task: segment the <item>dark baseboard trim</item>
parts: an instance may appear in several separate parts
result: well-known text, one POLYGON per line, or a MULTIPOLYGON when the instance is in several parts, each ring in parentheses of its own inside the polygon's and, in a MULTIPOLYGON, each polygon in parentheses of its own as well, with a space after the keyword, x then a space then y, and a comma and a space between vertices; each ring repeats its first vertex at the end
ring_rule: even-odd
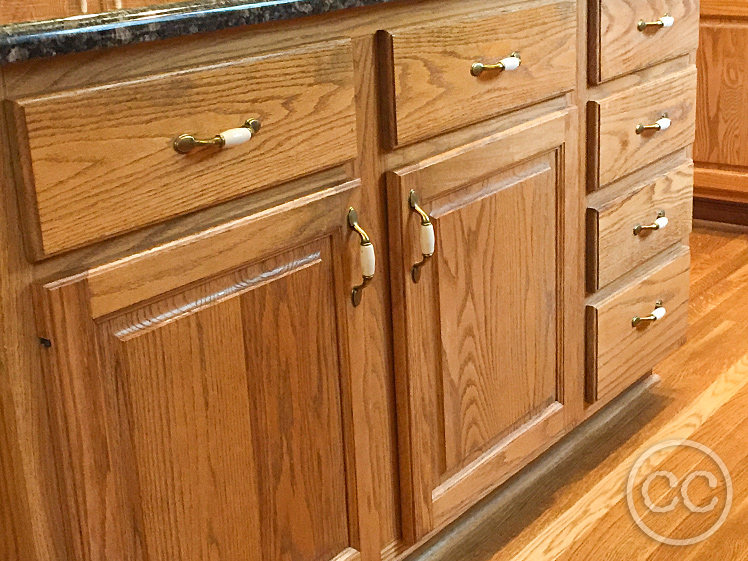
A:
POLYGON ((694 206, 693 213, 694 219, 698 219, 711 221, 742 225, 748 225, 748 204, 710 199, 698 198, 694 198, 694 206))

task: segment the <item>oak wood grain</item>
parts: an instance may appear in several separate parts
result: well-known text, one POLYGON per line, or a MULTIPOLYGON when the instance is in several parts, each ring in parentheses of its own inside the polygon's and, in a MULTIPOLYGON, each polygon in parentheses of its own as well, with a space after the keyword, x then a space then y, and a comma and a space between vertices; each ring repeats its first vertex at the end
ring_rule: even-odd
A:
POLYGON ((603 186, 693 142, 695 126, 696 68, 691 67, 684 71, 640 85, 598 100, 590 101, 588 105, 589 137, 588 141, 590 161, 588 167, 590 184, 594 187, 603 186), (656 122, 666 112, 673 123, 666 131, 655 131, 636 134, 635 130, 638 124, 651 124, 656 122))
POLYGON ((699 0, 589 0, 591 12, 590 19, 590 32, 589 74, 591 83, 599 83, 695 50, 697 48, 699 19, 699 0), (642 32, 636 28, 640 20, 651 22, 656 21, 666 14, 672 16, 676 21, 671 28, 658 29, 652 28, 642 32))
POLYGON ((568 347, 573 358, 574 334, 567 332, 569 340, 559 336, 568 311, 561 296, 564 276, 556 255, 575 255, 576 245, 560 239, 547 226, 579 212, 570 203, 580 200, 574 184, 564 183, 567 160, 575 152, 563 153, 572 116, 555 114, 389 174, 388 180, 391 204, 391 229, 398 242, 390 245, 394 289, 396 356, 401 356, 398 393, 402 446, 409 446, 400 470, 406 481, 403 491, 403 519, 412 541, 448 522, 492 489, 561 434, 564 427, 564 407, 574 407, 575 396, 568 391, 573 383, 552 342, 568 347), (410 280, 410 266, 420 259, 417 220, 406 204, 410 190, 415 189, 435 222, 437 242, 436 256, 424 267, 420 283, 410 280), (514 165, 520 152, 525 163, 514 165), (569 190, 577 195, 566 200, 569 190))
POLYGON ((643 375, 675 348, 683 344, 688 322, 688 277, 690 259, 688 248, 684 246, 677 247, 661 256, 649 267, 637 269, 632 280, 624 280, 597 294, 587 302, 587 400, 592 402, 617 393, 643 375), (660 299, 667 312, 663 320, 632 327, 633 316, 648 316, 660 299))
POLYGON ((34 258, 40 258, 203 207, 349 160, 356 154, 352 52, 349 40, 339 40, 210 66, 77 91, 13 100, 8 106, 15 127, 16 177, 28 222, 28 233, 34 258), (247 118, 258 118, 264 127, 249 143, 228 149, 203 148, 186 155, 175 152, 171 141, 184 132, 208 139, 225 130, 241 126, 247 118))
MULTIPOLYGON (((0 25, 22 22, 51 19, 79 15, 83 13, 81 0, 0 0, 0 25)), ((92 0, 90 7, 94 13, 100 11, 100 5, 98 0, 92 0)))
MULTIPOLYGON (((276 240, 276 255, 269 257, 243 252, 244 262, 204 269, 197 283, 186 277, 163 292, 113 306, 106 318, 96 318, 91 305, 90 276, 83 274, 39 287, 36 306, 41 330, 53 345, 46 352, 46 368, 56 381, 49 387, 58 474, 66 492, 64 507, 70 539, 76 538, 76 559, 90 560, 116 557, 122 559, 204 558, 217 555, 226 560, 275 559, 358 561, 361 557, 358 482, 370 477, 366 465, 357 461, 368 456, 359 427, 365 426, 359 390, 363 372, 360 360, 361 342, 350 338, 349 325, 362 317, 350 304, 350 287, 356 278, 357 241, 344 222, 348 206, 360 202, 349 197, 311 210, 337 216, 336 224, 318 223, 314 229, 276 240), (309 290, 317 296, 310 305, 309 290)), ((177 270, 183 265, 164 248, 157 257, 177 270)), ((162 273, 154 268, 139 267, 142 276, 155 279, 162 273)), ((288 216, 299 227, 304 218, 288 216)))
POLYGON ((392 146, 405 144, 452 129, 571 90, 574 86, 575 44, 576 28, 574 3, 563 0, 527 2, 480 13, 421 26, 388 29, 382 33, 383 92, 386 111, 384 126, 389 133, 392 146), (479 77, 471 76, 470 69, 474 62, 493 63, 518 51, 523 62, 517 71, 499 73, 485 72, 479 77))
POLYGON ((612 199, 591 195, 588 200, 587 219, 588 253, 588 291, 594 291, 608 284, 667 248, 687 237, 691 230, 693 186, 693 164, 689 162, 646 182, 623 194, 612 199), (652 224, 660 211, 664 211, 669 221, 666 228, 654 231, 643 230, 639 235, 634 235, 633 230, 636 225, 652 224))

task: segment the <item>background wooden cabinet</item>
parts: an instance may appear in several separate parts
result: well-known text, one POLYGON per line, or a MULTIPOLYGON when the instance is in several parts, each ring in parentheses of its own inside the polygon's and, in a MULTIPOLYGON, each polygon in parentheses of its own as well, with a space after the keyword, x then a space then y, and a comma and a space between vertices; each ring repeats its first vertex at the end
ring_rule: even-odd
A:
POLYGON ((694 147, 695 173, 695 216, 704 218, 748 224, 748 0, 703 0, 701 11, 700 43, 698 55, 698 72, 697 133, 694 147))
POLYGON ((578 200, 571 159, 570 115, 557 114, 467 145, 389 175, 393 284, 398 390, 402 443, 401 477, 405 480, 403 514, 406 533, 414 541, 463 512, 559 437, 582 396, 575 388, 577 370, 563 363, 567 348, 571 359, 578 332, 565 331, 565 322, 581 314, 564 287, 580 280, 574 268, 578 230, 564 239, 565 223, 577 225, 578 208, 568 202, 578 200), (419 236, 421 218, 407 205, 411 189, 418 194, 436 229, 435 255, 424 264, 419 282, 412 281, 410 267, 421 259, 419 236))
POLYGON ((359 312, 350 303, 350 286, 360 278, 352 261, 358 259, 356 236, 346 226, 347 211, 360 194, 360 182, 350 182, 89 272, 38 287, 37 301, 40 329, 51 345, 45 352, 59 476, 66 495, 64 521, 75 559, 146 560, 302 561, 361 560, 356 490, 365 488, 366 465, 357 465, 355 454, 366 454, 365 439, 357 439, 361 406, 361 347, 349 331, 359 312))

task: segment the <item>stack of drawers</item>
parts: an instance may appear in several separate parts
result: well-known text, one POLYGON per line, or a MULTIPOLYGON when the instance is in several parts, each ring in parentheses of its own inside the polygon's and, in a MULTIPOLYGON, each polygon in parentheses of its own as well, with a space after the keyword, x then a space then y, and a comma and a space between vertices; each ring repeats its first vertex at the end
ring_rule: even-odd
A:
POLYGON ((698 4, 696 0, 655 1, 635 0, 593 0, 590 12, 589 78, 592 83, 587 110, 588 141, 587 174, 588 184, 587 215, 586 398, 588 403, 604 403, 647 372, 664 356, 683 341, 687 330, 689 266, 688 236, 691 231, 693 166, 690 156, 694 137, 696 70, 692 63, 698 35, 698 4))

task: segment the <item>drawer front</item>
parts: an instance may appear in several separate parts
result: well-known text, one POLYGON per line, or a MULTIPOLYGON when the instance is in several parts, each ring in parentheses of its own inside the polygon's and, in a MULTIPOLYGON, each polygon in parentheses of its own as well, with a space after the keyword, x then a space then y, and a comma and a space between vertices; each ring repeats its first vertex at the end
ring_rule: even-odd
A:
POLYGON ((576 34, 576 3, 565 0, 555 0, 531 7, 514 5, 465 17, 450 19, 423 26, 411 26, 384 32, 380 34, 385 105, 390 110, 386 121, 392 146, 406 144, 481 120, 573 89, 575 84, 576 34), (476 77, 471 70, 475 63, 494 64, 515 52, 519 54, 522 63, 514 70, 485 70, 476 77))
POLYGON ((349 40, 339 40, 215 65, 82 90, 9 102, 17 154, 17 171, 31 244, 37 259, 194 210, 347 161, 356 155, 356 141, 352 50, 349 40), (200 147, 187 154, 176 152, 173 139, 184 133, 207 139, 229 129, 241 127, 247 119, 259 119, 262 129, 246 143, 230 147, 200 147))
POLYGON ((691 232, 693 184, 693 164, 690 162, 639 186, 624 195, 600 204, 592 204, 587 210, 588 261, 588 290, 593 291, 608 284, 688 236, 691 232), (668 220, 665 224, 661 215, 668 220))
POLYGON ((699 10, 698 0, 591 0, 590 27, 592 49, 590 53, 590 80, 594 83, 599 83, 613 78, 695 50, 698 44, 699 10), (639 22, 657 23, 668 14, 673 20, 661 20, 671 26, 650 25, 640 31, 639 22))
POLYGON ((589 161, 590 187, 594 189, 607 184, 632 172, 668 154, 693 143, 695 130, 696 67, 690 67, 685 70, 661 79, 652 81, 596 101, 591 101, 588 106, 589 142, 589 161), (671 126, 665 130, 645 130, 640 133, 636 132, 639 125, 650 126, 662 119, 666 114, 671 126))
POLYGON ((650 370, 661 360, 684 341, 688 323, 688 303, 690 255, 686 246, 679 246, 671 255, 669 260, 656 266, 641 274, 628 285, 617 291, 588 303, 586 310, 587 332, 587 400, 591 402, 612 397, 650 370), (645 318, 654 311, 657 301, 661 301, 666 315, 657 321, 642 321, 636 328, 632 323, 633 317, 645 318))

